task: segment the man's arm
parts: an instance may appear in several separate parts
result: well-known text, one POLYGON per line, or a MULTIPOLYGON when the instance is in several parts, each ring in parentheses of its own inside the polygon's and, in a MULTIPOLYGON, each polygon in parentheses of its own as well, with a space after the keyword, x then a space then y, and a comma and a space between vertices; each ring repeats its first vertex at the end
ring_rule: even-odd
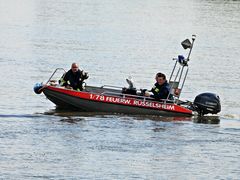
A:
POLYGON ((158 100, 162 99, 166 99, 168 95, 169 91, 167 87, 162 87, 160 91, 158 93, 154 91, 152 91, 153 93, 154 94, 149 96, 158 100))
POLYGON ((68 74, 66 73, 65 72, 59 81, 60 86, 65 86, 70 85, 69 78, 68 79, 68 74))

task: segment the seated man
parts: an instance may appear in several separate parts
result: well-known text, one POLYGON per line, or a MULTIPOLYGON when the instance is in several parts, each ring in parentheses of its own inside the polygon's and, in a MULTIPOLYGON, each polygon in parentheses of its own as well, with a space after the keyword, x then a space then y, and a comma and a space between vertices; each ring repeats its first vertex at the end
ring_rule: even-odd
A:
POLYGON ((79 91, 83 90, 83 89, 82 85, 84 80, 88 78, 88 74, 82 70, 83 71, 79 70, 79 67, 77 63, 72 63, 71 69, 66 73, 64 74, 60 80, 60 84, 61 86, 65 86, 66 88, 73 89, 79 91))
POLYGON ((155 78, 156 80, 156 82, 151 90, 152 94, 153 93, 151 96, 149 92, 145 92, 145 96, 151 97, 157 100, 165 99, 170 98, 168 99, 172 99, 172 96, 167 97, 169 96, 168 95, 170 91, 170 86, 166 79, 166 78, 165 74, 161 73, 157 73, 155 78))

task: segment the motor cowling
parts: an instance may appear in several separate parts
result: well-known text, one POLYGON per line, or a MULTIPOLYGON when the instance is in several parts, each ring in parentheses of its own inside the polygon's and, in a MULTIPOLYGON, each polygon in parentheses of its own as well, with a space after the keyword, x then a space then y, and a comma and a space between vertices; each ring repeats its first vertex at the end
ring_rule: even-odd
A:
POLYGON ((194 103, 193 103, 196 110, 200 115, 204 115, 209 113, 214 114, 216 114, 220 112, 221 111, 221 107, 220 100, 219 96, 213 93, 204 93, 197 95, 195 98, 194 103))

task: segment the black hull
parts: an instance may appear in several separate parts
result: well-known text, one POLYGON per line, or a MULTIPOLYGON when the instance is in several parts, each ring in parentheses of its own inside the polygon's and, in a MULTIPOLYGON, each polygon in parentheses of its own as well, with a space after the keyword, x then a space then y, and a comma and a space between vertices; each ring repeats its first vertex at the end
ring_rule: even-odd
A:
POLYGON ((191 116, 191 114, 181 113, 177 112, 173 112, 166 110, 159 110, 143 107, 136 107, 128 105, 123 105, 110 103, 95 101, 87 99, 85 99, 58 92, 47 88, 43 90, 43 91, 46 97, 55 104, 58 108, 65 109, 72 109, 77 110, 81 112, 96 112, 117 113, 127 114, 142 115, 148 115, 169 116, 191 116))

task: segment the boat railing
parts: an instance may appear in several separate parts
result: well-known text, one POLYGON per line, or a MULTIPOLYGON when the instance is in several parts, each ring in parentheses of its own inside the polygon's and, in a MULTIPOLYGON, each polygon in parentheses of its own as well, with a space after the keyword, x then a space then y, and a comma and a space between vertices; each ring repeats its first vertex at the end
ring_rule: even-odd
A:
POLYGON ((120 90, 121 89, 123 88, 121 87, 110 85, 104 85, 99 88, 115 88, 120 90))
POLYGON ((52 78, 56 73, 57 71, 62 70, 64 71, 64 76, 66 72, 65 69, 61 68, 56 68, 55 70, 50 77, 46 83, 47 85, 50 81, 51 83, 52 78))
MULTIPOLYGON (((124 98, 128 97, 130 98, 134 98, 143 99, 143 101, 149 100, 152 101, 157 101, 154 98, 141 95, 136 94, 138 95, 124 93, 120 92, 105 91, 100 94, 105 95, 113 95, 122 96, 124 98)), ((161 99, 161 102, 166 103, 175 103, 179 100, 178 99, 177 97, 176 99, 174 95, 174 99, 168 99, 170 98, 165 99, 161 99)), ((109 85, 104 85, 99 88, 116 88, 116 90, 121 90, 122 92, 122 87, 109 85)), ((140 93, 141 89, 136 89, 138 93, 139 91, 140 93)))
MULTIPOLYGON (((100 87, 103 88, 107 88, 105 89, 111 88, 115 88, 117 90, 121 91, 121 93, 118 92, 106 91, 101 94, 108 94, 122 96, 125 98, 126 96, 129 97, 136 98, 140 98, 145 100, 146 98, 149 99, 155 100, 154 99, 154 98, 144 96, 140 95, 136 95, 132 94, 122 93, 122 89, 124 88, 117 86, 108 85, 104 85, 100 87)), ((138 90, 137 88, 136 91, 141 91, 140 89, 138 90)))
MULTIPOLYGON (((144 101, 148 100, 151 101, 156 101, 154 98, 145 96, 137 95, 128 94, 120 93, 113 92, 109 91, 105 91, 105 92, 100 93, 103 95, 105 95, 120 96, 124 98, 128 98, 141 99, 144 101)), ((173 103, 176 101, 167 99, 163 99, 159 102, 166 103, 173 103)))
MULTIPOLYGON (((105 89, 110 88, 115 88, 117 90, 121 90, 122 92, 123 87, 116 86, 108 85, 104 85, 100 87, 100 88, 104 89, 102 88, 107 88, 105 89)), ((141 89, 133 88, 137 91, 141 91, 141 89)))
POLYGON ((145 99, 143 100, 149 99, 153 100, 155 99, 143 96, 138 95, 126 94, 114 92, 108 91, 106 91, 101 93, 103 95, 113 95, 117 96, 115 95, 120 96, 124 98, 128 97, 132 98, 136 98, 145 99))

